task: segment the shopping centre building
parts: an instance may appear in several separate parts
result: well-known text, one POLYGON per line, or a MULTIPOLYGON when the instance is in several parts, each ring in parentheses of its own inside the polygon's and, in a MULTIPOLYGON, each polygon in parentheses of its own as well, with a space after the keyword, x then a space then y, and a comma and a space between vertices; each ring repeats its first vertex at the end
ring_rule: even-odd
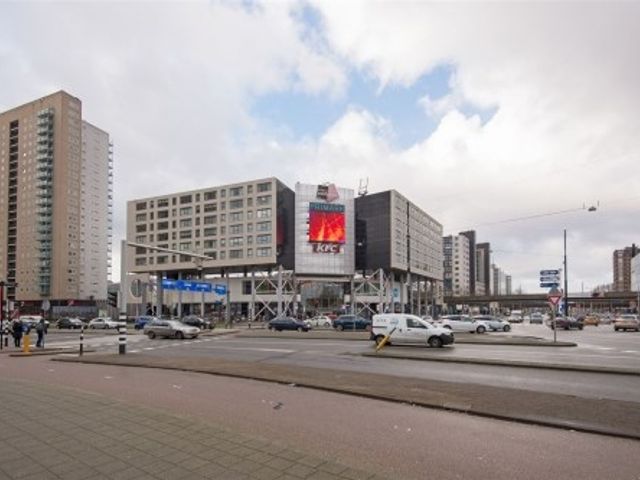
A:
POLYGON ((278 314, 309 315, 320 312, 354 311, 367 316, 379 311, 402 310, 424 313, 438 303, 442 282, 442 225, 395 190, 355 197, 353 190, 329 183, 313 184, 296 183, 294 191, 275 177, 128 201, 127 208, 127 248, 122 263, 122 290, 127 292, 127 307, 129 315, 151 311, 180 316, 187 313, 208 314, 224 310, 230 315, 254 319, 269 318, 278 314))

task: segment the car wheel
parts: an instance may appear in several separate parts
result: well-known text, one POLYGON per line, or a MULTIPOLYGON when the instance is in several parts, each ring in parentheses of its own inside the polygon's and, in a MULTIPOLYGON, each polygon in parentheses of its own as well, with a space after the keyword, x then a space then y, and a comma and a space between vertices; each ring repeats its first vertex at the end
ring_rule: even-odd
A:
POLYGON ((376 345, 380 345, 380 344, 383 340, 384 339, 384 335, 378 335, 376 336, 375 337, 375 341, 376 345))
POLYGON ((147 334, 148 338, 153 340, 154 339, 156 338, 156 334, 152 331, 147 334))
POLYGON ((450 330, 453 328, 449 325, 444 325, 444 328, 450 330))
POLYGON ((271 331, 272 329, 273 331, 273 326, 272 325, 268 325, 267 329, 271 331))
POLYGON ((335 328, 339 331, 343 331, 344 330, 344 326, 343 325, 339 325, 335 328))
POLYGON ((331 326, 331 323, 330 322, 326 322, 324 325, 326 328, 327 326, 327 328, 331 326))
POLYGON ((584 327, 581 325, 577 328, 580 330, 583 330, 584 327))
POLYGON ((503 329, 504 332, 509 332, 511 329, 512 328, 508 325, 505 325, 503 329))
POLYGON ((444 345, 443 344, 442 340, 438 337, 431 337, 428 341, 429 346, 433 348, 440 348, 444 345))
POLYGON ((477 331, 478 334, 482 334, 486 332, 486 331, 485 327, 481 326, 479 326, 476 331, 477 331))
POLYGON ((184 339, 184 335, 183 332, 179 331, 177 332, 176 333, 176 338, 180 340, 184 339))
POLYGON ((618 332, 619 329, 618 328, 614 328, 614 331, 617 332, 618 332))

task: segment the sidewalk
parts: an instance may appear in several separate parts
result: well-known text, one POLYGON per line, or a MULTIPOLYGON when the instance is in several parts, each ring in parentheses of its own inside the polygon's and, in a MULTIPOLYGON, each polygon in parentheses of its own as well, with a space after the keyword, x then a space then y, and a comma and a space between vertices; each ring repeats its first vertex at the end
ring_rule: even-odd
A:
POLYGON ((82 393, 74 390, 14 381, 3 380, 0 392, 0 425, 0 478, 14 480, 62 479, 66 480, 131 479, 156 479, 295 480, 303 478, 317 480, 382 480, 379 476, 306 455, 281 445, 228 431, 196 419, 117 401, 96 394, 82 393))
POLYGON ((91 355, 83 357, 56 357, 54 361, 73 362, 179 370, 267 381, 416 405, 471 414, 486 417, 622 437, 640 439, 640 407, 638 403, 606 399, 582 398, 574 396, 471 384, 358 372, 307 367, 303 368, 277 364, 224 360, 220 358, 147 356, 140 354, 121 355, 91 355))

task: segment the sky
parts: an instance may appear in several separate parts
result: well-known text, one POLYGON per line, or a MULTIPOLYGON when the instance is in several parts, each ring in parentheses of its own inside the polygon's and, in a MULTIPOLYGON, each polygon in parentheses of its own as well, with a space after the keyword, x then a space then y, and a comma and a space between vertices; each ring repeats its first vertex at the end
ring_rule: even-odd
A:
POLYGON ((566 228, 570 291, 588 291, 599 284, 612 283, 612 250, 640 242, 640 54, 640 2, 369 2, 335 1, 40 2, 0 2, 0 112, 62 89, 83 100, 83 118, 109 132, 114 144, 114 278, 119 276, 119 241, 125 234, 125 203, 130 199, 274 176, 293 188, 296 182, 313 183, 331 182, 357 190, 361 179, 367 179, 369 193, 395 188, 443 224, 445 235, 475 228, 478 241, 491 242, 494 262, 513 277, 513 287, 539 294, 538 271, 562 267, 563 232, 566 228))

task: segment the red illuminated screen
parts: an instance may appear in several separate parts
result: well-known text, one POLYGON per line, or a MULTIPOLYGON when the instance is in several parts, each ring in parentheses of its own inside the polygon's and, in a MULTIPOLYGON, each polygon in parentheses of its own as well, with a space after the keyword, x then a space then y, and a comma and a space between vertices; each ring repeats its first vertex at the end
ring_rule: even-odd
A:
POLYGON ((309 241, 314 242, 335 243, 344 244, 346 240, 345 221, 344 212, 332 212, 317 210, 309 210, 309 241))

